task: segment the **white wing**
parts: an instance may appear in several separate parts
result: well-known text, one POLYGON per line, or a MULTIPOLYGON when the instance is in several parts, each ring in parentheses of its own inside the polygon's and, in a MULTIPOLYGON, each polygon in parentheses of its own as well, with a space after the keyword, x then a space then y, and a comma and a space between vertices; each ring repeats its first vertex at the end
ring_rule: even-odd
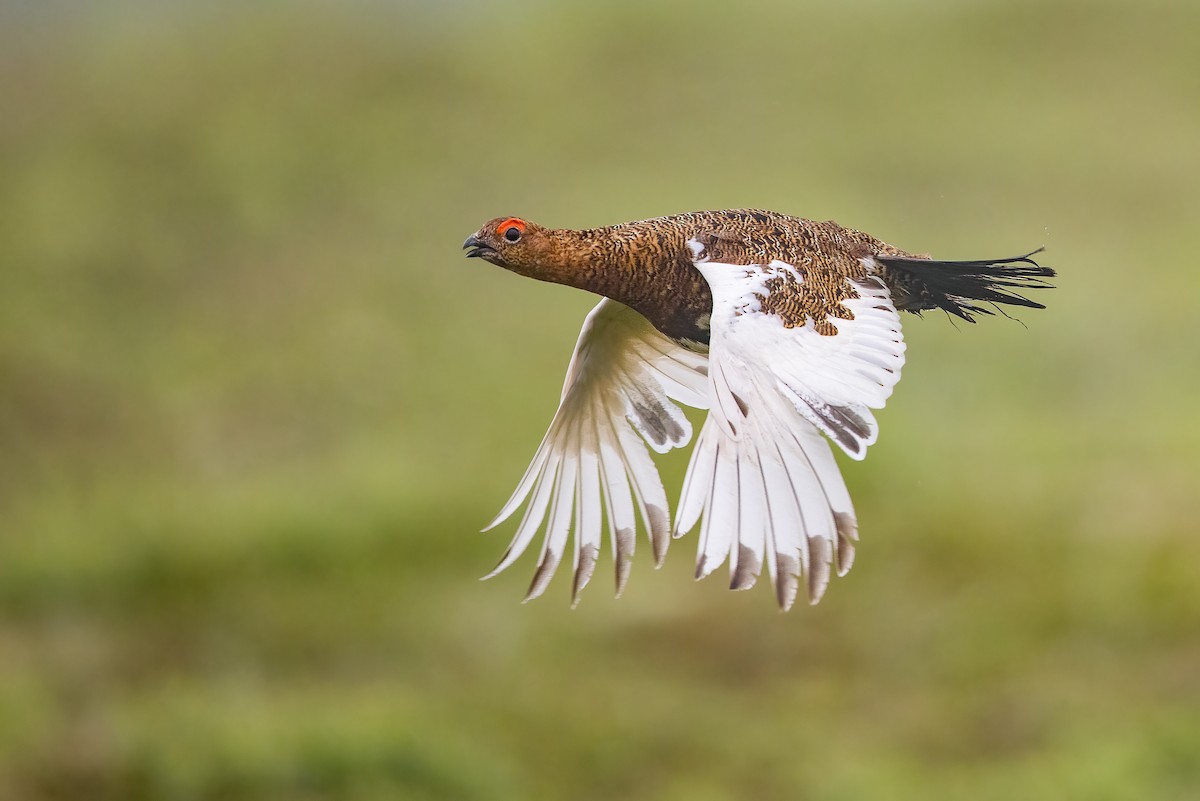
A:
MULTIPOLYGON (((780 605, 787 610, 796 598, 799 576, 806 575, 810 602, 818 602, 828 582, 832 564, 842 576, 852 564, 857 530, 851 501, 823 431, 854 459, 861 459, 879 431, 871 409, 882 407, 899 378, 905 351, 897 312, 882 281, 869 275, 849 282, 855 296, 841 302, 848 318, 828 317, 837 334, 819 334, 811 318, 788 329, 780 317, 763 311, 764 300, 774 291, 803 293, 806 273, 778 260, 766 265, 731 265, 697 258, 696 265, 710 283, 714 298, 709 359, 710 413, 698 437, 682 492, 674 535, 678 537, 692 529, 703 515, 696 577, 707 576, 729 556, 732 589, 752 587, 765 559, 780 605)), ((699 257, 704 247, 693 239, 688 246, 699 257)), ((878 267, 870 258, 862 261, 870 274, 878 267)))
POLYGON ((540 446, 516 490, 486 531, 510 517, 527 498, 531 499, 510 546, 488 578, 507 568, 523 553, 545 523, 545 535, 537 568, 526 601, 543 593, 562 558, 573 528, 575 533, 573 603, 593 573, 602 540, 602 512, 606 510, 616 570, 617 594, 621 593, 628 576, 636 534, 635 504, 650 536, 656 562, 660 565, 670 539, 667 498, 656 468, 636 430, 660 454, 689 443, 692 426, 672 399, 697 408, 707 408, 707 356, 685 350, 660 333, 642 315, 610 299, 604 299, 588 314, 570 362, 558 410, 540 446))

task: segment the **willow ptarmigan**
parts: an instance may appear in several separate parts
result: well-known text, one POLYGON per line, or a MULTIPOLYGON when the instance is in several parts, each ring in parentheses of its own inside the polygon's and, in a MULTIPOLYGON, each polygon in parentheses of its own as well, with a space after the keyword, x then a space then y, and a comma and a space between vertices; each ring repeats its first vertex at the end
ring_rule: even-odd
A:
POLYGON ((727 210, 687 213, 586 230, 551 229, 514 217, 492 219, 463 243, 468 254, 529 277, 584 289, 604 297, 586 318, 572 357, 557 412, 525 475, 490 527, 500 524, 529 499, 528 507, 494 575, 513 563, 545 527, 538 566, 526 599, 542 594, 573 537, 574 602, 594 572, 606 519, 620 593, 627 581, 639 515, 648 533, 656 564, 662 564, 671 535, 666 493, 645 444, 661 454, 689 443, 692 428, 676 402, 709 411, 690 459, 673 529, 676 538, 700 524, 697 578, 708 575, 729 557, 733 590, 753 586, 765 562, 781 608, 790 608, 804 576, 810 603, 818 602, 833 570, 843 576, 852 565, 858 530, 852 504, 827 440, 831 440, 853 459, 862 459, 879 432, 871 410, 883 407, 900 375, 905 349, 898 312, 939 309, 967 321, 990 312, 982 303, 1044 308, 1013 291, 1046 287, 1053 272, 1025 256, 974 261, 939 261, 905 252, 856 230, 760 210, 727 210))

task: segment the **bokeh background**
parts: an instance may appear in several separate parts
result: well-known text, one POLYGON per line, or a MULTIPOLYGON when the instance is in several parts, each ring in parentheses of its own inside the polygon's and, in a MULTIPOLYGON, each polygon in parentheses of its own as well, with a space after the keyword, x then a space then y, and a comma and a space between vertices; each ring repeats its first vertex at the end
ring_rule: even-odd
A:
MULTIPOLYGON (((9 2, 0 5, 0 797, 7 799, 1104 799, 1200 798, 1200 315, 1200 47, 1200 5, 1188 2, 834 2, 800 3, 300 2, 9 2), (624 599, 612 600, 608 560, 574 612, 563 575, 540 601, 520 606, 533 561, 482 584, 512 530, 478 534, 520 475, 551 415, 576 331, 595 298, 464 260, 458 246, 485 218, 514 213, 554 226, 587 227, 686 210, 759 206, 859 227, 900 246, 952 258, 1008 255, 1041 245, 1061 276, 1045 311, 957 326, 937 316, 908 320, 909 361, 868 461, 844 465, 862 527, 858 565, 817 606, 779 615, 765 587, 732 595, 721 577, 692 582, 694 536, 675 545, 662 571, 651 570, 644 540, 624 599)), ((677 494, 686 456, 661 460, 670 495, 677 494)))

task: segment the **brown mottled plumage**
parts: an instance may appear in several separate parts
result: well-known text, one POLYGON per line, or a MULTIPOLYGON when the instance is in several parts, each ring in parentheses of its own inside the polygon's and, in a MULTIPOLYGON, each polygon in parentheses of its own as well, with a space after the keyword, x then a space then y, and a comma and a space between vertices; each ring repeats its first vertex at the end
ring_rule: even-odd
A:
POLYGON ((638 509, 660 562, 669 538, 665 494, 645 445, 661 453, 688 444, 692 427, 674 402, 710 410, 689 465, 673 533, 680 537, 703 519, 696 577, 703 577, 728 558, 734 590, 751 586, 766 563, 782 608, 790 607, 804 573, 811 603, 820 599, 833 569, 841 576, 853 561, 858 523, 828 443, 832 441, 853 458, 862 459, 879 432, 871 409, 881 408, 898 380, 905 349, 897 312, 939 309, 970 322, 996 304, 1043 308, 1013 290, 1046 288, 1053 272, 1025 256, 980 261, 940 261, 908 253, 853 229, 757 209, 693 212, 586 230, 549 229, 518 218, 493 218, 463 244, 468 253, 525 276, 585 289, 605 297, 584 323, 557 413, 531 466, 493 526, 530 501, 513 541, 494 574, 513 563, 545 523, 545 539, 529 598, 545 590, 575 530, 573 597, 577 598, 597 563, 603 506, 616 559, 618 594, 628 575, 638 509))
MULTIPOLYGON (((794 295, 780 308, 793 325, 803 325, 801 312, 812 318, 824 334, 831 330, 821 322, 837 313, 839 303, 851 296, 840 279, 865 277, 864 257, 881 257, 881 274, 900 310, 918 312, 947 304, 922 278, 922 263, 938 264, 831 221, 819 222, 761 210, 737 209, 691 212, 585 230, 549 229, 515 218, 496 218, 486 223, 464 246, 476 248, 471 253, 522 275, 584 289, 618 301, 638 311, 667 336, 679 341, 707 344, 712 298, 709 287, 695 267, 685 243, 693 237, 705 245, 712 260, 734 264, 762 264, 779 259, 810 276, 804 296, 794 295), (504 240, 501 223, 521 223, 521 236, 515 243, 504 240)), ((979 277, 987 297, 963 296, 969 299, 1042 307, 986 285, 990 276, 1004 282, 1012 268, 1005 269, 1007 259, 987 263, 997 275, 979 277)), ((1036 271, 1011 276, 1028 289, 1040 286, 1035 278, 1053 275, 1052 271, 1032 265, 1036 271)), ((973 305, 964 310, 968 313, 989 313, 973 305)), ((948 308, 957 315, 964 309, 948 308)))

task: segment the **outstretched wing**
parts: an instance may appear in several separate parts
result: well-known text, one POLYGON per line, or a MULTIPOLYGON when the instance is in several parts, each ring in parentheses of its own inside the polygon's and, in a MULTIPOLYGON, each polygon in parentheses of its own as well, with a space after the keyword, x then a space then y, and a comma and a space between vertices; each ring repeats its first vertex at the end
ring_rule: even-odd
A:
POLYGON ((486 531, 510 517, 527 498, 531 499, 510 545, 490 577, 505 569, 521 555, 544 525, 545 534, 536 571, 526 601, 543 593, 563 557, 571 532, 575 530, 573 603, 593 573, 602 540, 602 516, 606 513, 616 568, 616 587, 619 595, 627 579, 634 548, 638 511, 650 536, 656 562, 661 564, 669 541, 668 504, 665 491, 645 443, 661 454, 689 443, 692 426, 672 399, 693 407, 707 408, 707 357, 681 348, 654 328, 642 315, 615 301, 604 299, 588 314, 573 353, 557 413, 517 489, 486 531))
POLYGON ((857 532, 852 503, 823 432, 853 458, 861 460, 879 432, 871 409, 881 408, 899 379, 905 348, 897 312, 870 256, 856 262, 848 255, 843 269, 798 267, 777 260, 760 266, 709 262, 701 242, 691 240, 696 266, 708 280, 714 296, 709 359, 710 412, 692 455, 677 514, 675 536, 685 534, 702 518, 696 577, 707 576, 729 557, 732 589, 750 588, 766 562, 781 607, 788 609, 797 595, 799 578, 805 575, 810 602, 818 602, 828 582, 831 566, 844 575, 852 563, 857 532))

